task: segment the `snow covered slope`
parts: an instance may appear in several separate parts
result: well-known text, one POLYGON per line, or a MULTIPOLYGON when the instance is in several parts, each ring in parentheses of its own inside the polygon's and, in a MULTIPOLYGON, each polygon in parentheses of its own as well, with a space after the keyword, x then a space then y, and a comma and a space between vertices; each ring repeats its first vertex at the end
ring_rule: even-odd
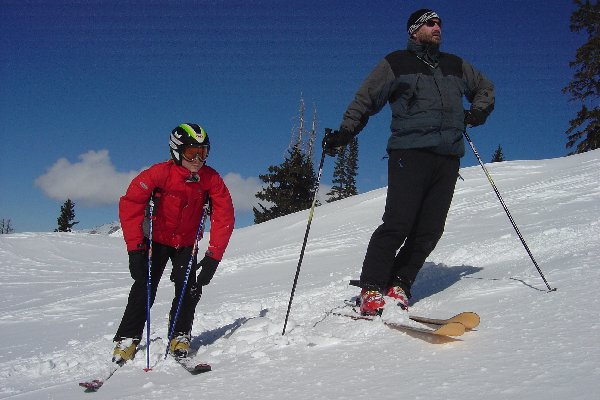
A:
POLYGON ((144 340, 137 358, 118 371, 97 394, 85 395, 77 383, 102 371, 110 359, 113 336, 122 314, 131 282, 122 238, 99 234, 73 233, 29 233, 0 235, 0 333, 0 398, 21 399, 166 399, 456 399, 598 399, 600 383, 600 151, 551 160, 504 162, 487 166, 549 284, 559 290, 548 293, 479 166, 462 170, 444 236, 415 283, 411 312, 442 318, 467 309, 481 314, 481 326, 452 344, 434 345, 389 329, 380 322, 354 321, 328 314, 358 292, 347 281, 358 277, 368 238, 379 222, 385 201, 385 188, 316 208, 286 335, 281 333, 308 215, 303 212, 235 231, 225 259, 197 307, 192 346, 199 348, 198 359, 212 363, 213 372, 192 377, 171 359, 162 360, 166 344, 167 315, 174 287, 164 276, 152 314, 150 357, 153 371, 144 372, 147 345, 144 340))

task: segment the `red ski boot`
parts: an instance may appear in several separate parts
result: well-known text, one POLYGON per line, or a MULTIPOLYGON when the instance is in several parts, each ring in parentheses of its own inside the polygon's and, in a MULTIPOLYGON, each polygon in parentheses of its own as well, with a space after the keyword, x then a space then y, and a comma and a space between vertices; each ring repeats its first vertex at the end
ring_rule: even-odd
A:
POLYGON ((392 286, 394 287, 390 287, 386 295, 394 300, 398 306, 402 308, 404 310, 408 311, 408 308, 409 304, 408 297, 405 292, 401 287, 397 286, 392 286))
POLYGON ((370 316, 381 315, 383 311, 385 305, 385 301, 382 294, 379 291, 373 290, 362 289, 360 296, 360 314, 370 316))

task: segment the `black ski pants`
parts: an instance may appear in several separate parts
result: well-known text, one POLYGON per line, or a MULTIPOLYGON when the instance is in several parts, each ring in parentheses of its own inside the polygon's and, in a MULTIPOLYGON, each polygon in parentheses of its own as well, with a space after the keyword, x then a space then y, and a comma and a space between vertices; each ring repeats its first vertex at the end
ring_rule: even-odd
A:
MULTIPOLYGON (((175 283, 175 295, 171 306, 168 330, 172 329, 171 324, 175 316, 181 293, 184 284, 186 271, 193 251, 193 246, 186 247, 177 249, 153 241, 152 248, 150 307, 154 302, 158 286, 169 258, 173 267, 170 279, 175 283)), ((124 337, 141 339, 146 321, 147 287, 147 272, 143 274, 137 274, 130 291, 126 308, 119 327, 115 336, 115 340, 124 337)), ((202 287, 196 284, 197 256, 193 257, 191 268, 176 324, 173 333, 190 333, 192 326, 196 307, 202 293, 202 287)))
POLYGON ((360 280, 363 288, 378 290, 384 292, 391 286, 401 286, 410 298, 410 290, 419 271, 441 237, 443 232, 447 215, 453 196, 460 163, 458 158, 436 154, 428 151, 415 149, 403 149, 389 151, 388 168, 388 187, 383 222, 373 233, 369 243, 363 264, 360 280))

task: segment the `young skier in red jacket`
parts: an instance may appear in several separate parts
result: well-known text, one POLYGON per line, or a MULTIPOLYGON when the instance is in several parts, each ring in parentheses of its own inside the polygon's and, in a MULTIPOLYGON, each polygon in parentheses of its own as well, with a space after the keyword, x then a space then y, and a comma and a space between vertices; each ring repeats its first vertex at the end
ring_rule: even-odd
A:
POLYGON ((141 338, 146 320, 148 265, 149 250, 151 249, 151 276, 150 307, 153 303, 159 282, 169 258, 172 264, 171 280, 175 282, 175 294, 170 312, 170 321, 174 320, 188 265, 192 259, 191 269, 174 329, 171 333, 170 352, 177 357, 185 357, 189 349, 192 325, 196 306, 202 294, 202 287, 209 284, 225 251, 234 227, 234 209, 229 191, 220 175, 205 163, 210 151, 209 138, 204 129, 196 124, 186 123, 175 128, 170 135, 170 148, 171 160, 153 165, 133 179, 119 204, 119 216, 129 257, 129 270, 134 281, 129 294, 128 302, 114 340, 113 362, 122 363, 133 358, 141 338), (210 217, 211 227, 208 249, 203 259, 198 263, 197 254, 193 254, 198 231, 209 198, 211 211, 210 217), (151 198, 154 203, 151 224, 148 223, 147 212, 151 198), (151 227, 152 244, 148 240, 151 227))

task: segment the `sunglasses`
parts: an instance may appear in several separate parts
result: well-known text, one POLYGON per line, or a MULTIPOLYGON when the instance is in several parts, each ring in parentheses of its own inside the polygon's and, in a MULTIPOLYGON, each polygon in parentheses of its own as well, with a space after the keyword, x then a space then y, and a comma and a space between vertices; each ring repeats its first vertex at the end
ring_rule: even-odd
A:
POLYGON ((183 149, 182 154, 183 158, 190 162, 195 161, 193 160, 205 161, 208 155, 208 146, 203 146, 201 147, 187 147, 183 149))
POLYGON ((441 21, 435 21, 432 19, 429 20, 428 20, 423 24, 426 25, 428 27, 433 27, 437 24, 441 29, 442 25, 441 21))

